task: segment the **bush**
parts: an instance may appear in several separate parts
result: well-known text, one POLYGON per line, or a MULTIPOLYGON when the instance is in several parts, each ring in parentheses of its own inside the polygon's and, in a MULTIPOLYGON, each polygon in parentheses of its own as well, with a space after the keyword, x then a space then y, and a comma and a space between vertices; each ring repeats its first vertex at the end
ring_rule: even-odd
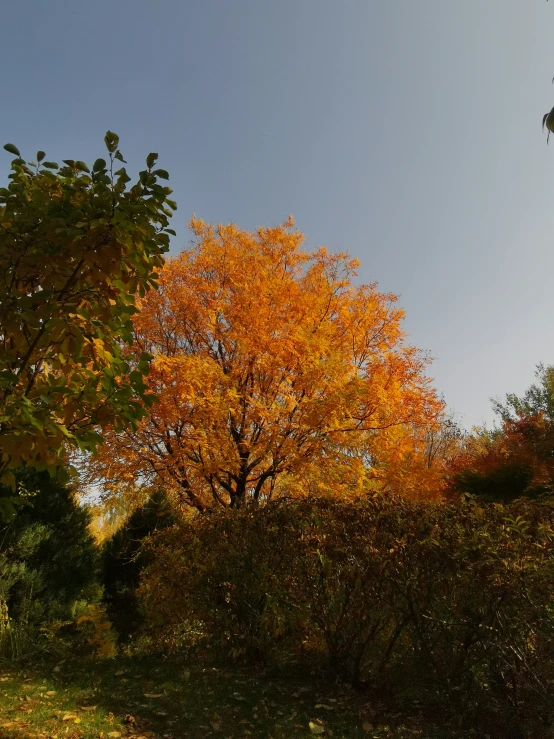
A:
POLYGON ((554 508, 529 501, 503 505, 416 503, 392 497, 377 496, 358 503, 306 500, 199 516, 193 523, 179 524, 156 535, 152 547, 153 558, 144 575, 141 590, 150 628, 174 642, 192 620, 200 623, 212 644, 231 653, 271 661, 302 658, 314 664, 324 655, 333 671, 350 682, 380 684, 404 676, 404 684, 412 690, 417 676, 419 692, 447 696, 452 706, 473 716, 492 710, 513 723, 522 720, 530 705, 537 707, 536 714, 552 720, 549 693, 554 683, 554 602, 552 586, 554 571, 554 508))
MULTIPOLYGON (((46 473, 24 468, 17 471, 17 483, 26 491, 25 496, 28 505, 20 505, 12 521, 2 527, 0 543, 0 609, 4 614, 0 628, 9 639, 12 653, 18 654, 26 649, 37 645, 37 638, 40 628, 47 622, 63 623, 74 618, 77 603, 98 601, 100 596, 98 552, 88 528, 89 512, 78 504, 70 488, 60 484, 46 473)), ((11 489, 0 487, 0 495, 12 495, 11 489)))

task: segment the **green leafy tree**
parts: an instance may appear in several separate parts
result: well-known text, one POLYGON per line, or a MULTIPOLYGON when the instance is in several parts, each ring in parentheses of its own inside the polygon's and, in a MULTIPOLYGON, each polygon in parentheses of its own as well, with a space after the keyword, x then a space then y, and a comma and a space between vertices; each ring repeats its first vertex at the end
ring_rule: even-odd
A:
MULTIPOLYGON (((169 246, 169 219, 177 205, 168 198, 172 190, 158 182, 168 178, 166 170, 156 169, 157 153, 149 155, 136 183, 131 186, 115 133, 108 132, 104 138, 109 157, 97 159, 91 169, 82 161, 64 160, 62 167, 45 160, 44 152, 37 152, 36 162, 26 162, 12 143, 3 147, 14 156, 7 186, 0 189, 0 480, 13 486, 15 470, 23 464, 52 472, 63 462, 67 443, 83 451, 94 449, 100 439, 99 431, 109 423, 115 428, 133 427, 154 399, 144 382, 150 356, 144 354, 131 363, 123 355, 124 345, 132 342, 131 316, 136 312, 135 297, 156 286, 157 271, 169 246)), ((4 511, 10 506, 5 498, 4 511)))
POLYGON ((493 409, 503 422, 508 421, 516 421, 522 418, 542 414, 549 423, 554 423, 554 366, 546 366, 542 363, 536 366, 535 376, 538 381, 531 385, 520 398, 514 393, 507 394, 504 403, 497 399, 493 399, 493 409))
MULTIPOLYGON (((21 506, 11 521, 0 529, 0 596, 7 605, 11 618, 31 617, 37 622, 51 618, 68 618, 73 605, 77 600, 96 600, 99 596, 99 553, 89 529, 90 517, 87 509, 78 504, 71 489, 61 484, 44 471, 40 472, 28 467, 15 471, 16 482, 24 488, 26 504, 21 506)), ((10 495, 11 489, 0 485, 0 495, 10 495)))

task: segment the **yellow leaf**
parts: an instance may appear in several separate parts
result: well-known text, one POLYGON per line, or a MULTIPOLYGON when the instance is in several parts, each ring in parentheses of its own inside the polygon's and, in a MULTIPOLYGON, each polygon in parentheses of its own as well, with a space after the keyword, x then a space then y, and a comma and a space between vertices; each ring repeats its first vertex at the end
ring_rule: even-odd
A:
POLYGON ((309 728, 312 734, 317 735, 321 735, 325 733, 325 727, 318 723, 317 723, 310 721, 309 724, 309 728))

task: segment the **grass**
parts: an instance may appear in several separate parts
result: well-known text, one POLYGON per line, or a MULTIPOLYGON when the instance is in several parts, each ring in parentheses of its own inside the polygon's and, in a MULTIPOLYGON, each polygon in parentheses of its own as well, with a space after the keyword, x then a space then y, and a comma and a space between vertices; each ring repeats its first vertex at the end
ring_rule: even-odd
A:
POLYGON ((47 661, 22 670, 8 664, 0 664, 0 738, 5 739, 49 738, 56 739, 140 739, 187 739, 257 737, 261 739, 293 739, 317 736, 350 739, 444 739, 457 736, 443 727, 423 730, 418 719, 402 722, 399 717, 391 716, 384 722, 380 706, 347 688, 319 682, 312 677, 293 675, 273 675, 262 670, 224 669, 187 664, 175 660, 126 658, 98 660, 66 660, 58 664, 47 661))

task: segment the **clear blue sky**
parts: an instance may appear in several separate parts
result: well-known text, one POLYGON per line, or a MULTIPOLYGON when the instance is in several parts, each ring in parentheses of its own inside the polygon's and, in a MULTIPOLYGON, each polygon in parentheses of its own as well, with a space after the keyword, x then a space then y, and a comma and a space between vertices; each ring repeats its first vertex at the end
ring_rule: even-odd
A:
POLYGON ((436 357, 432 370, 436 386, 466 426, 491 419, 489 396, 522 391, 531 383, 536 362, 554 363, 554 136, 549 148, 541 131, 541 118, 554 104, 554 3, 541 0, 209 0, 10 0, 2 3, 0 33, 3 94, 0 139, 13 142, 30 158, 39 147, 52 159, 70 158, 92 160, 103 153, 102 135, 109 128, 119 133, 127 161, 138 166, 148 151, 160 152, 160 165, 169 169, 177 203, 175 251, 188 243, 186 223, 193 212, 206 220, 233 221, 246 228, 279 223, 292 213, 311 246, 324 244, 333 250, 347 250, 362 261, 361 281, 377 280, 382 290, 400 293, 411 341, 436 357))

